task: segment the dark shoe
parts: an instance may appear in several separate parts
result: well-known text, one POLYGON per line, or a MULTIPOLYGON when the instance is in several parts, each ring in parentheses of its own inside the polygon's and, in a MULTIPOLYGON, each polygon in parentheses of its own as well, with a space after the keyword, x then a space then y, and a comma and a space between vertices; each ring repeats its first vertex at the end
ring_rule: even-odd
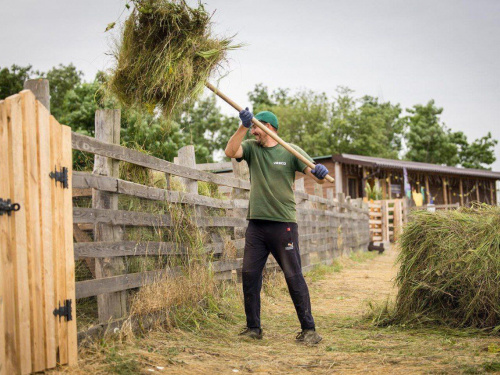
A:
POLYGON ((296 341, 311 345, 318 344, 322 339, 322 337, 313 329, 305 329, 296 336, 296 341))
POLYGON ((263 333, 262 329, 258 328, 247 328, 240 333, 239 332, 239 336, 241 336, 259 340, 262 339, 263 335, 263 333))

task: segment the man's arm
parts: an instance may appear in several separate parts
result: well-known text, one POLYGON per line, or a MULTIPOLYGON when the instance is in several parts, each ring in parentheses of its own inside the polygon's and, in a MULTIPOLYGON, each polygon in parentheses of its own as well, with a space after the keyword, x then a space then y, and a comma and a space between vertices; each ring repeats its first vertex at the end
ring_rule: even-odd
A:
POLYGON ((243 149, 241 144, 248 130, 249 129, 241 125, 240 125, 236 132, 233 135, 228 142, 225 151, 226 156, 230 158, 239 158, 243 157, 243 149))
POLYGON ((239 113, 239 116, 242 122, 238 129, 228 142, 225 151, 226 156, 230 158, 239 158, 243 157, 243 149, 241 144, 246 134, 252 123, 253 114, 249 111, 248 107, 239 113))

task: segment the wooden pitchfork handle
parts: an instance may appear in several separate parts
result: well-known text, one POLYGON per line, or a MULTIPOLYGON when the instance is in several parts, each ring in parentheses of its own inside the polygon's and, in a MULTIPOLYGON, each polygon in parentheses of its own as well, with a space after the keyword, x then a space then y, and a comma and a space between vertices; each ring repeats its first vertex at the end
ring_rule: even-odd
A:
MULTIPOLYGON (((286 142, 282 139, 274 132, 270 130, 254 117, 252 119, 252 123, 259 127, 262 130, 281 145, 288 151, 295 156, 313 170, 315 168, 315 164, 310 161, 292 147, 286 142)), ((208 88, 239 112, 240 112, 244 109, 221 92, 215 87, 211 84, 207 82, 206 87, 208 88)), ((325 175, 325 179, 333 184, 334 178, 329 175, 325 175)))

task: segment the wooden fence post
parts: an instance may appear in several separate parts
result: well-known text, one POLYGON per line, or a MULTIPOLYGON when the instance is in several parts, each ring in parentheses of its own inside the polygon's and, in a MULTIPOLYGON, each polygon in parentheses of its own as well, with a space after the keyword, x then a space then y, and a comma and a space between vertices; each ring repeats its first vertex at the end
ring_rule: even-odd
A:
MULTIPOLYGON (((248 165, 246 161, 238 162, 234 159, 232 159, 234 177, 247 181, 249 181, 249 170, 248 165)), ((244 189, 233 188, 231 193, 232 199, 249 199, 249 191, 244 189)), ((244 238, 245 234, 246 227, 241 227, 239 228, 234 228, 234 239, 244 238)), ((241 217, 246 218, 247 213, 247 209, 233 209, 231 214, 235 217, 241 217)))
POLYGON ((342 207, 345 203, 345 194, 340 191, 337 195, 337 199, 339 204, 338 211, 340 215, 339 220, 339 224, 337 230, 337 242, 339 253, 339 255, 346 255, 345 244, 345 237, 344 218, 346 210, 342 207))
MULTIPOLYGON (((97 110, 95 116, 95 139, 114 144, 120 144, 120 110, 97 110)), ((125 291, 111 293, 98 295, 98 313, 100 322, 106 322, 111 319, 116 319, 126 316, 127 312, 127 292, 125 291)), ((96 266, 96 278, 102 278, 119 275, 126 273, 126 266, 123 258, 119 257, 112 258, 97 258, 95 262, 96 266)), ((123 237, 123 230, 120 226, 116 226, 105 224, 96 224, 94 232, 94 240, 116 242, 121 241, 123 237)), ((119 178, 119 161, 97 155, 95 155, 94 174, 119 178)), ((118 210, 118 194, 95 190, 92 191, 92 208, 118 210)))
POLYGON ((43 104, 48 110, 50 113, 50 98, 49 79, 38 78, 40 79, 30 79, 24 82, 24 89, 31 90, 34 94, 37 100, 43 104))
MULTIPOLYGON (((179 165, 181 165, 196 169, 195 152, 193 145, 188 145, 179 149, 177 161, 179 165)), ((186 192, 193 194, 198 194, 198 182, 195 180, 191 180, 186 178, 182 178, 181 180, 183 184, 186 188, 186 192)))

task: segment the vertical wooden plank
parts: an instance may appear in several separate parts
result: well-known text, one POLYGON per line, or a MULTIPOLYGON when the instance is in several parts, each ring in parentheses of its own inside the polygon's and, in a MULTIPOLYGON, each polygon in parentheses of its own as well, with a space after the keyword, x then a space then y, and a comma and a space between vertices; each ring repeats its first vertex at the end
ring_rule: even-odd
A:
POLYGON ((49 176, 51 171, 50 150, 50 115, 47 109, 37 100, 38 117, 37 122, 37 136, 38 152, 39 174, 40 213, 41 227, 41 244, 43 275, 43 305, 45 340, 45 346, 46 368, 52 368, 56 366, 56 350, 55 317, 53 314, 55 296, 54 291, 55 287, 54 282, 53 252, 52 229, 52 202, 51 189, 52 181, 49 176))
MULTIPOLYGON (((52 212, 53 216, 52 220, 53 226, 52 230, 53 248, 54 283, 55 283, 54 304, 54 308, 59 307, 59 305, 63 305, 66 294, 66 281, 65 277, 66 267, 66 254, 64 250, 63 213, 64 195, 63 188, 60 183, 51 182, 52 202, 52 212)), ((50 118, 50 151, 51 169, 59 171, 63 168, 61 151, 62 145, 61 126, 52 115, 50 118)), ((67 364, 67 325, 64 320, 56 318, 56 332, 58 355, 58 363, 63 364, 67 364)))
POLYGON ((24 82, 24 88, 31 91, 39 102, 50 112, 50 94, 49 83, 48 79, 39 78, 37 79, 30 79, 24 82))
POLYGON ((494 205, 494 185, 493 181, 490 181, 490 205, 494 205))
POLYGON ((427 199, 426 204, 430 204, 431 202, 431 195, 429 187, 429 181, 427 173, 425 176, 425 187, 427 199))
POLYGON ((476 193, 476 201, 479 202, 480 202, 480 197, 479 186, 477 178, 475 181, 476 193))
MULTIPOLYGON (((6 322, 7 315, 6 310, 14 307, 13 298, 8 298, 6 294, 11 294, 10 290, 5 290, 4 285, 13 285, 3 283, 7 273, 9 274, 8 280, 12 282, 10 277, 11 269, 7 270, 7 267, 11 268, 11 264, 7 264, 6 255, 10 244, 8 232, 8 227, 10 223, 10 216, 6 214, 0 216, 0 375, 6 375, 15 371, 10 365, 7 369, 7 362, 6 351, 7 347, 6 338, 6 326, 15 322, 6 322), (5 305, 7 301, 13 305, 6 307, 5 305)), ((8 140, 7 127, 6 106, 4 101, 0 101, 0 170, 8 172, 8 140)), ((2 173, 2 178, 0 178, 0 198, 5 200, 10 197, 9 183, 10 173, 2 173)), ((13 317, 13 314, 8 315, 13 317)))
POLYGON ((387 201, 383 200, 381 202, 381 219, 382 223, 381 228, 382 233, 381 234, 382 238, 382 242, 389 241, 388 228, 388 205, 387 201))
MULTIPOLYGON (((116 144, 120 144, 120 110, 98 110, 95 114, 95 138, 108 143, 116 144)), ((127 315, 127 291, 118 292, 100 295, 97 297, 98 301, 98 313, 100 322, 106 322, 110 319, 117 319, 127 315)), ((101 278, 123 274, 126 270, 125 264, 122 258, 116 257, 114 258, 102 258, 96 259, 96 278, 101 278)), ((96 155, 95 160, 93 173, 106 176, 119 177, 119 161, 96 155)), ((123 231, 119 226, 115 226, 103 224, 98 224, 95 228, 94 241, 119 241, 123 235, 123 231)), ((118 195, 106 192, 93 190, 93 198, 92 202, 93 208, 118 210, 118 195)))
POLYGON ((448 204, 448 187, 447 189, 448 184, 446 183, 446 179, 443 177, 442 176, 443 182, 443 196, 444 204, 448 204))
POLYGON ((402 200, 398 199, 396 199, 394 203, 393 222, 393 232, 395 242, 399 237, 399 235, 402 225, 402 200))
POLYGON ((63 222, 64 242, 63 248, 65 252, 66 260, 65 268, 66 286, 66 295, 65 300, 68 299, 72 301, 72 320, 67 322, 67 342, 68 364, 74 366, 77 362, 77 337, 76 314, 75 285, 75 268, 74 259, 73 236, 73 213, 72 190, 72 155, 71 128, 67 126, 62 126, 62 165, 68 168, 68 189, 63 189, 64 199, 63 210, 64 218, 63 222))
POLYGON ((459 178, 459 188, 460 202, 461 206, 464 206, 463 189, 463 183, 462 178, 459 178))
MULTIPOLYGON (((179 165, 181 165, 196 169, 195 152, 193 145, 188 145, 183 147, 178 150, 178 159, 179 165)), ((182 183, 185 185, 187 193, 198 194, 198 183, 196 180, 192 180, 184 178, 181 178, 182 183)))
POLYGON ((392 179, 392 173, 389 173, 388 178, 388 198, 386 199, 392 199, 392 189, 391 185, 392 179))
POLYGON ((20 95, 15 95, 6 99, 9 149, 9 168, 7 173, 11 176, 10 185, 10 197, 13 202, 20 204, 21 209, 11 216, 10 237, 11 245, 7 252, 7 259, 13 266, 12 286, 14 290, 14 310, 15 318, 7 316, 7 321, 16 327, 10 328, 7 335, 11 335, 7 352, 7 356, 21 373, 25 374, 32 372, 31 357, 30 306, 27 245, 25 180, 24 167, 24 152, 22 108, 20 95))
POLYGON ((30 303, 30 313, 32 371, 41 371, 45 369, 44 326, 42 265, 41 248, 40 220, 39 172, 38 168, 37 131, 36 127, 37 119, 36 97, 29 91, 24 91, 20 93, 22 101, 23 111, 24 162, 26 205, 27 247, 29 275, 30 303))

